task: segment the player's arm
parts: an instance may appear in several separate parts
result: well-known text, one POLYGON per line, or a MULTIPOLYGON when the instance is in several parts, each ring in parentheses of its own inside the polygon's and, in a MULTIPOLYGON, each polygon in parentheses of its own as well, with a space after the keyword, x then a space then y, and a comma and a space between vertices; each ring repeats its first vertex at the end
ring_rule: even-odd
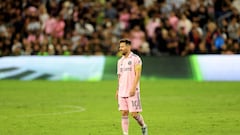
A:
POLYGON ((118 74, 118 84, 115 96, 116 99, 118 99, 118 94, 119 86, 119 82, 120 74, 118 74))
POLYGON ((118 95, 119 87, 120 73, 119 66, 119 62, 118 60, 117 67, 117 78, 118 76, 117 80, 118 78, 117 82, 117 86, 115 96, 116 99, 118 99, 118 95))
POLYGON ((140 64, 136 64, 134 68, 135 72, 135 78, 133 84, 133 86, 130 92, 130 96, 134 96, 136 91, 136 88, 141 76, 142 66, 142 64, 138 63, 140 64))

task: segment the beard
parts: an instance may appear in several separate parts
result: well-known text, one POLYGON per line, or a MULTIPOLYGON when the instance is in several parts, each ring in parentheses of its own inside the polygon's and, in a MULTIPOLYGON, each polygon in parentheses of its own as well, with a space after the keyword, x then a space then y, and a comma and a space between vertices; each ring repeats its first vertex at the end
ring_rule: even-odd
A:
POLYGON ((128 52, 124 50, 120 50, 120 53, 125 56, 127 53, 128 52))

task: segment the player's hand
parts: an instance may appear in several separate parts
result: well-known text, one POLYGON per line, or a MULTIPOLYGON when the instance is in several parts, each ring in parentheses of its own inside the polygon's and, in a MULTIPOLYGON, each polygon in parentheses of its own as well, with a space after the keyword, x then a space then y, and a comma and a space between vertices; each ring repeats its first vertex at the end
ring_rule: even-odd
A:
POLYGON ((132 89, 129 94, 131 98, 133 96, 134 96, 136 91, 134 90, 136 89, 132 89))

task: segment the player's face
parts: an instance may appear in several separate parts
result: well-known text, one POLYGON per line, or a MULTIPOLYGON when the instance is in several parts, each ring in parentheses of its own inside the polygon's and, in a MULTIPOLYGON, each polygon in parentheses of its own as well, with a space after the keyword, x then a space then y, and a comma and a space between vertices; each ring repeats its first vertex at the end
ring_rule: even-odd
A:
POLYGON ((119 50, 122 54, 122 55, 126 55, 129 51, 129 45, 126 45, 126 43, 120 43, 119 50))

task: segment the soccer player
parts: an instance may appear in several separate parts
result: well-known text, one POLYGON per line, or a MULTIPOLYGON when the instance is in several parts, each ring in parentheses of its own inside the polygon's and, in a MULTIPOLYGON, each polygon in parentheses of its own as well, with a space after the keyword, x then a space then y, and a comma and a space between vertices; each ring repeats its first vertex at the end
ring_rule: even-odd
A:
POLYGON ((118 100, 119 109, 121 112, 122 118, 121 123, 122 127, 123 135, 128 135, 129 120, 128 117, 129 113, 131 113, 131 115, 138 123, 141 127, 142 131, 142 135, 147 135, 147 127, 141 114, 142 110, 140 99, 140 79, 142 67, 142 61, 138 55, 134 54, 131 50, 131 41, 126 39, 123 39, 119 41, 119 46, 120 44, 119 50, 122 54, 123 55, 118 61, 117 65, 118 83, 118 87, 116 93, 116 97, 118 100))

